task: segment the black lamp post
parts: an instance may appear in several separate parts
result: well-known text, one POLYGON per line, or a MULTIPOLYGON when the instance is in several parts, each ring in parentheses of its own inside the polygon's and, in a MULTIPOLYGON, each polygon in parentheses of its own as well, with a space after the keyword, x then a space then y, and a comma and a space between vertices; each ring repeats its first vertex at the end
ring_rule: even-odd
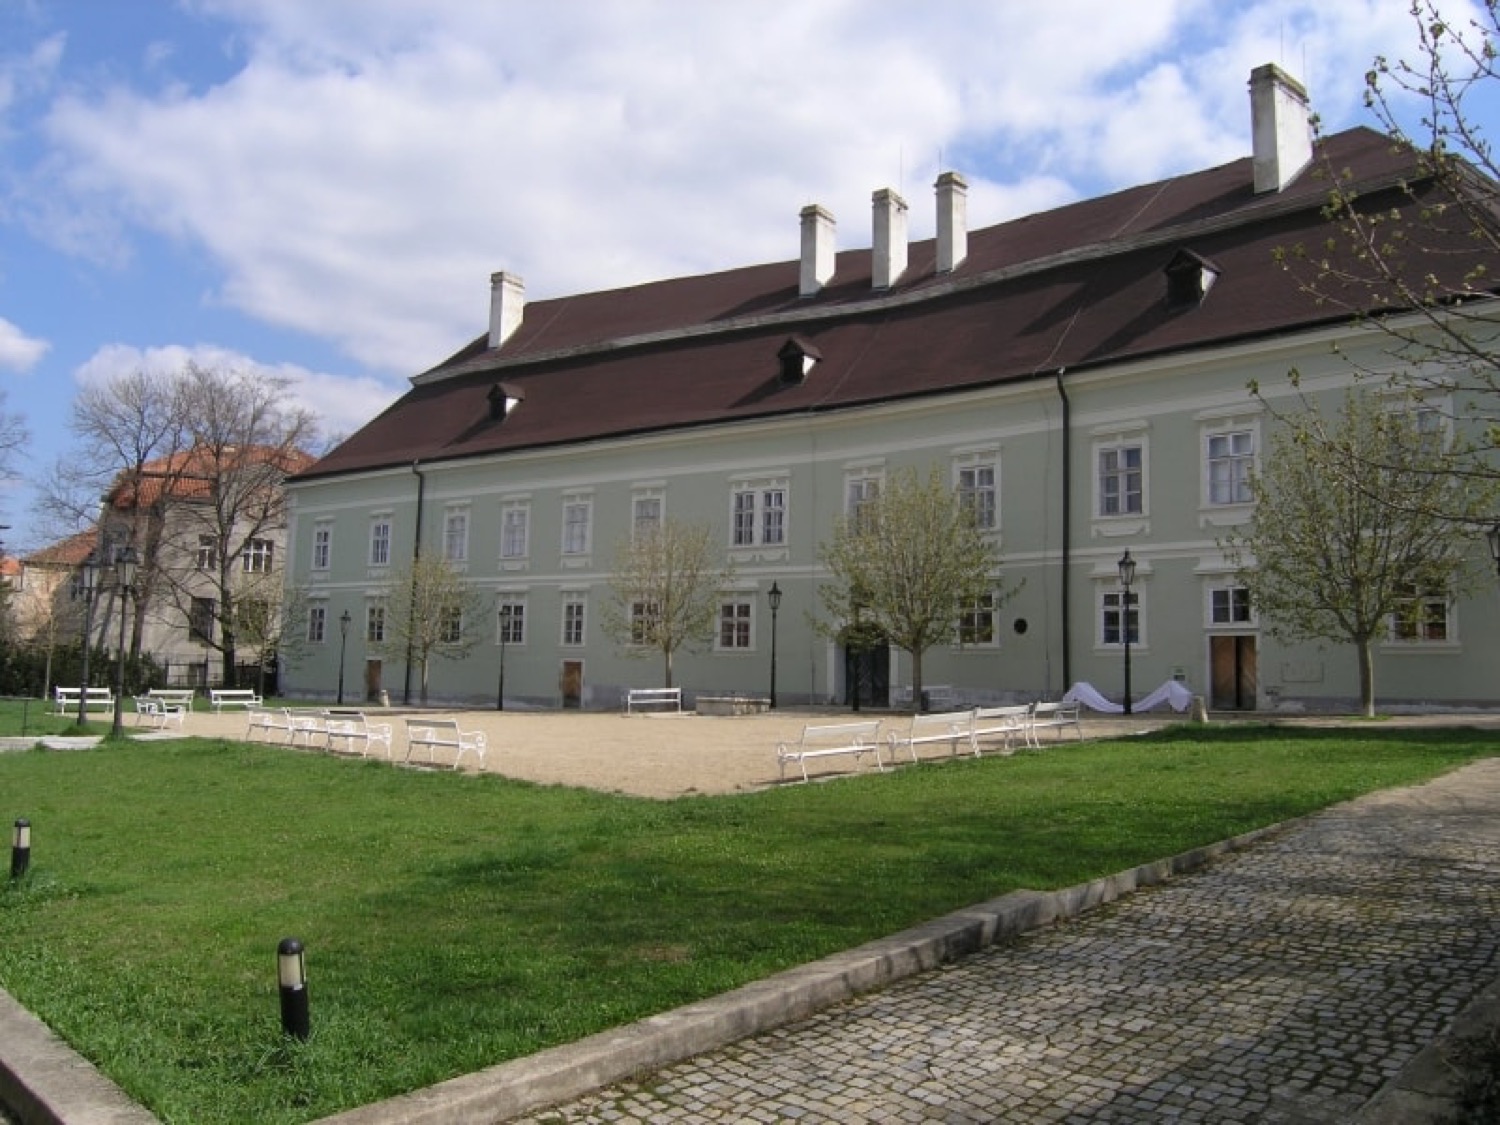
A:
POLYGON ((852 600, 853 621, 852 644, 846 646, 846 658, 849 662, 852 672, 852 710, 858 713, 861 709, 861 678, 863 653, 862 636, 862 620, 863 600, 857 593, 852 600))
POLYGON ((1137 564, 1127 548, 1118 563, 1119 579, 1123 589, 1121 615, 1121 630, 1123 641, 1124 663, 1124 689, 1123 710, 1126 715, 1132 714, 1130 649, 1131 643, 1131 619, 1130 615, 1132 599, 1131 588, 1135 578, 1137 564))
POLYGON ((91 644, 93 611, 95 591, 99 569, 97 553, 91 550, 81 567, 81 578, 85 603, 83 635, 81 686, 77 724, 80 728, 86 724, 87 695, 89 684, 89 660, 91 644))
POLYGON ((507 638, 510 627, 512 608, 511 604, 507 603, 501 606, 499 610, 500 653, 497 692, 497 710, 504 711, 505 662, 507 638))
POLYGON ((350 612, 346 609, 340 617, 341 642, 337 691, 337 704, 342 707, 344 703, 345 673, 345 660, 348 631, 352 620, 350 612))
POLYGON ((774 581, 767 595, 771 614, 770 682, 769 705, 770 709, 776 709, 777 705, 777 617, 782 598, 782 594, 777 583, 774 581))
POLYGON ((138 558, 134 549, 128 546, 116 557, 115 572, 120 614, 119 641, 119 654, 116 676, 112 737, 120 737, 123 733, 123 699, 125 680, 125 651, 127 615, 127 603, 132 590, 138 563, 138 558))

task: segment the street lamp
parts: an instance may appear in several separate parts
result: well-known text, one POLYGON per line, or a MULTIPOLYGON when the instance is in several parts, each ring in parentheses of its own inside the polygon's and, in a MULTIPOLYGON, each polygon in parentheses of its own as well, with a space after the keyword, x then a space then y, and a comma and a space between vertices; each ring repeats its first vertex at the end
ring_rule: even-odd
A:
POLYGON ((131 593, 139 559, 134 549, 127 546, 117 556, 115 564, 116 585, 120 604, 119 653, 116 677, 112 736, 117 738, 123 735, 123 699, 125 679, 125 651, 127 615, 126 610, 128 599, 131 593))
POLYGON ((345 658, 348 633, 352 618, 350 612, 346 609, 340 617, 341 641, 337 693, 337 704, 342 707, 344 703, 345 669, 345 658))
POLYGON ((767 595, 771 614, 771 649, 769 709, 776 709, 777 705, 776 675, 777 669, 777 617, 783 595, 777 583, 774 581, 767 595))
POLYGON ((81 577, 85 602, 85 608, 82 655, 81 686, 77 724, 81 728, 86 724, 87 697, 89 684, 89 659, 91 644, 94 598, 99 568, 99 562, 96 552, 91 550, 81 566, 81 577))
POLYGON ((861 680, 863 653, 863 640, 861 616, 864 604, 862 596, 857 590, 852 597, 853 629, 849 640, 853 643, 846 643, 846 665, 852 668, 852 711, 859 712, 861 708, 861 680))
POLYGON ((513 606, 508 602, 501 605, 499 612, 499 629, 500 637, 499 670, 497 692, 497 710, 504 711, 505 664, 506 646, 511 622, 513 606))
POLYGON ((1118 563, 1119 578, 1123 591, 1121 614, 1121 631, 1123 639, 1124 665, 1124 691, 1123 710, 1126 715, 1132 714, 1130 649, 1131 641, 1131 618, 1130 614, 1132 598, 1131 588, 1135 578, 1137 565, 1127 548, 1118 563))

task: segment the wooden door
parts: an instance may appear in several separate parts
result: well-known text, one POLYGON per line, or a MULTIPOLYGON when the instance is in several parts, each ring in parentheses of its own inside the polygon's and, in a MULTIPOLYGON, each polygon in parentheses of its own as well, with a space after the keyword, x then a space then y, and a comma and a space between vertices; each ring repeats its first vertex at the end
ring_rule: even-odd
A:
POLYGON ((583 662, 578 660, 564 660, 560 680, 563 708, 581 709, 583 681, 583 662))
POLYGON ((1251 710, 1255 708, 1258 682, 1256 640, 1255 636, 1211 636, 1211 690, 1210 707, 1217 710, 1251 710))
POLYGON ((382 661, 377 659, 368 659, 365 666, 365 697, 367 702, 378 702, 381 690, 382 670, 382 661))

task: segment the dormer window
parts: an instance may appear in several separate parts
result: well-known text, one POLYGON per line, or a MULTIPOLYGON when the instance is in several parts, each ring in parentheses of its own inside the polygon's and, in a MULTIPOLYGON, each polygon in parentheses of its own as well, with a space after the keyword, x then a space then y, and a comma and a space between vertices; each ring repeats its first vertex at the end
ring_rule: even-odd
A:
POLYGON ((524 392, 519 388, 503 383, 494 384, 488 394, 490 418, 497 421, 505 419, 524 398, 524 392))
POLYGON ((1170 307, 1196 307, 1205 299, 1220 273, 1219 268, 1209 260, 1189 250, 1179 250, 1163 269, 1167 279, 1167 302, 1170 307))
POLYGON ((804 382, 807 375, 815 364, 822 359, 821 353, 811 342, 800 336, 794 335, 785 342, 777 353, 780 366, 780 382, 785 385, 798 385, 804 382))

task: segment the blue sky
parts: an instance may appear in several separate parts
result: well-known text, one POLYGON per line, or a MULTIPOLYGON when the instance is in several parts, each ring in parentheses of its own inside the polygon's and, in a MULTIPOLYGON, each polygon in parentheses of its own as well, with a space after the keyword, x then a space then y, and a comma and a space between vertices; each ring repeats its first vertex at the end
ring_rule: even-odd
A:
MULTIPOLYGON (((1406 0, 953 0, 922 5, 890 0, 0 0, 0 389, 34 434, 17 479, 0 492, 6 550, 26 552, 65 532, 34 512, 34 485, 73 449, 69 409, 79 386, 136 367, 197 362, 283 374, 330 435, 349 433, 403 392, 407 379, 485 331, 491 271, 519 272, 531 299, 797 256, 799 209, 818 201, 838 216, 840 248, 869 245, 870 192, 893 186, 910 202, 913 238, 931 235, 931 181, 947 167, 969 180, 970 225, 979 227, 1078 198, 1239 158, 1250 151, 1247 76, 1261 62, 1277 62, 1305 82, 1328 130, 1372 121, 1362 107, 1363 75, 1376 54, 1416 59, 1416 36, 1406 0)), ((1445 13, 1463 20, 1465 3, 1446 2, 1445 13)))

